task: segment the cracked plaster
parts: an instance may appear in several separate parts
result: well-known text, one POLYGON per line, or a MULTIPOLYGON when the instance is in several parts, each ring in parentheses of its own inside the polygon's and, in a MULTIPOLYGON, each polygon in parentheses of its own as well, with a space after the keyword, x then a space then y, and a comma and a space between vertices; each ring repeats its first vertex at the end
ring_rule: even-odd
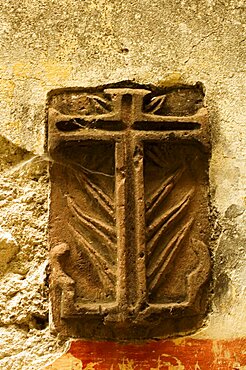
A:
POLYGON ((165 85, 183 81, 191 84, 200 81, 204 84, 212 129, 213 151, 210 170, 211 188, 211 202, 214 212, 214 232, 212 244, 214 265, 214 298, 206 325, 196 336, 204 338, 231 338, 245 335, 245 261, 245 207, 246 203, 245 186, 246 171, 245 112, 245 4, 242 0, 162 1, 134 0, 130 2, 120 0, 87 0, 82 2, 77 0, 35 0, 31 2, 7 0, 1 5, 0 104, 0 155, 0 221, 1 227, 0 256, 8 246, 9 254, 1 260, 0 287, 0 368, 17 370, 37 369, 52 361, 66 348, 66 344, 51 335, 47 326, 48 302, 46 278, 47 264, 47 241, 46 237, 48 193, 47 162, 43 147, 45 139, 46 100, 47 92, 54 88, 73 86, 92 86, 129 79, 142 83, 165 85))

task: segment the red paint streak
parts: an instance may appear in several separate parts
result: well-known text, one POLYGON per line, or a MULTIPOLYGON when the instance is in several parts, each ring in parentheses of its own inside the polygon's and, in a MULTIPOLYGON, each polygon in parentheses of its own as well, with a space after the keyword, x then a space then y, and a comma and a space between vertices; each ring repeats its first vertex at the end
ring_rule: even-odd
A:
POLYGON ((90 363, 97 363, 94 367, 95 370, 121 370, 120 364, 135 363, 132 367, 125 367, 125 369, 144 370, 169 370, 171 365, 178 370, 236 370, 243 366, 246 366, 246 339, 226 340, 206 340, 184 339, 176 342, 169 340, 153 341, 141 344, 123 344, 112 342, 96 342, 79 340, 72 342, 69 351, 73 356, 81 360, 83 364, 83 368, 90 363))

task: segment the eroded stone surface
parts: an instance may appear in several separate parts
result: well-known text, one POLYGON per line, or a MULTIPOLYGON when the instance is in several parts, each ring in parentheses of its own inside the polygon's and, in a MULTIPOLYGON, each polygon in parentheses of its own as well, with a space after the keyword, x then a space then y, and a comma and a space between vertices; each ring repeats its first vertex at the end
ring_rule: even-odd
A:
POLYGON ((178 332, 194 330, 200 324, 206 308, 206 289, 204 285, 208 280, 210 265, 208 246, 210 235, 208 223, 208 182, 209 132, 206 110, 203 106, 203 90, 199 85, 170 87, 166 89, 147 87, 128 82, 94 89, 57 91, 49 96, 48 148, 52 161, 50 169, 51 183, 50 228, 51 258, 51 293, 54 321, 57 331, 63 334, 83 337, 134 338, 173 335, 178 332))
POLYGON ((64 344, 56 338, 51 336, 48 327, 48 297, 47 276, 46 272, 47 264, 46 258, 47 254, 46 230, 47 224, 47 202, 48 188, 47 161, 41 157, 32 154, 0 137, 1 164, 0 185, 0 205, 1 209, 0 218, 1 229, 0 240, 0 335, 1 339, 0 348, 0 367, 7 370, 14 369, 35 369, 50 358, 49 351, 51 347, 62 350, 64 344), (31 363, 37 363, 34 367, 31 363))
POLYGON ((3 274, 7 268, 9 262, 12 260, 19 250, 19 248, 15 240, 10 233, 6 232, 4 232, 4 230, 0 228, 0 274, 3 274))

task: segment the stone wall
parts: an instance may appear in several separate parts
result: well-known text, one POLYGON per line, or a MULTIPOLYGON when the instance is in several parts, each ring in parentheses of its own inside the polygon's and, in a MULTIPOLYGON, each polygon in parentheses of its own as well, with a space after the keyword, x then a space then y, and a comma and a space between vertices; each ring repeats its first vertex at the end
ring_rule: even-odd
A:
POLYGON ((52 335, 49 330, 48 321, 49 304, 48 299, 47 229, 49 186, 47 168, 49 159, 44 150, 47 94, 51 89, 74 86, 93 86, 126 80, 163 86, 182 82, 192 84, 201 81, 206 89, 206 100, 210 115, 213 148, 210 169, 211 220, 213 224, 211 251, 213 262, 213 289, 210 310, 207 321, 202 329, 191 337, 202 339, 231 339, 243 337, 246 331, 245 288, 245 227, 246 129, 243 114, 245 110, 245 6, 243 0, 159 1, 135 0, 131 1, 115 0, 43 0, 23 1, 5 0, 1 6, 0 104, 1 126, 0 139, 0 221, 0 369, 40 369, 51 362, 67 349, 69 343, 52 335))

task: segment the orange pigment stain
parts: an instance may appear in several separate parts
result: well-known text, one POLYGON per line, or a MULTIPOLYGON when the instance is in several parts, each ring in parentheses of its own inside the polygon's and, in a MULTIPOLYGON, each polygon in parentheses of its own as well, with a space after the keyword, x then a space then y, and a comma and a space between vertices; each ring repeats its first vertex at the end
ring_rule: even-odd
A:
MULTIPOLYGON (((123 344, 105 341, 99 342, 77 340, 72 342, 68 352, 75 358, 81 361, 81 369, 108 370, 207 370, 246 370, 246 339, 224 340, 210 340, 182 339, 180 340, 169 340, 151 341, 147 343, 137 344, 123 344)), ((74 370, 71 367, 67 370, 74 370)))

